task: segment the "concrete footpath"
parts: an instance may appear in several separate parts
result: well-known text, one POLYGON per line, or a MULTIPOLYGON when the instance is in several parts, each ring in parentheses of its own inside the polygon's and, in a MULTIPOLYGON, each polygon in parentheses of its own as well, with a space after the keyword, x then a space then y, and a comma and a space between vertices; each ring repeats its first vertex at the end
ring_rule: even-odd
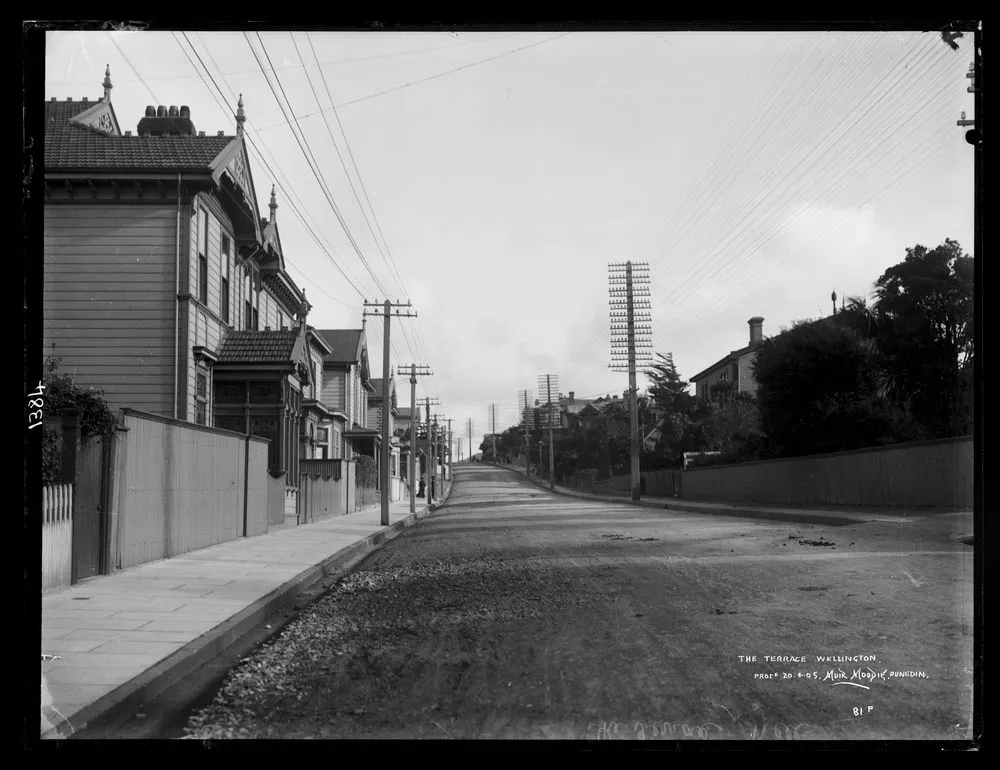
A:
POLYGON ((382 526, 380 507, 292 527, 285 527, 251 538, 241 538, 92 579, 42 597, 42 662, 40 735, 43 739, 71 737, 96 721, 128 716, 173 684, 211 660, 307 588, 328 576, 345 573, 371 552, 441 506, 451 493, 452 483, 448 481, 443 498, 428 506, 425 500, 417 500, 416 513, 411 515, 408 501, 390 504, 389 526, 382 526))
MULTIPOLYGON (((929 515, 958 514, 972 514, 968 511, 952 510, 858 507, 838 506, 814 506, 810 507, 745 504, 717 501, 693 501, 670 497, 643 496, 637 502, 624 495, 606 495, 584 492, 556 484, 551 490, 556 494, 607 503, 634 505, 662 510, 676 510, 709 514, 840 526, 855 523, 878 522, 894 522, 929 515)), ((524 469, 514 466, 496 466, 507 469, 519 474, 543 489, 550 490, 548 481, 526 473, 524 469)))

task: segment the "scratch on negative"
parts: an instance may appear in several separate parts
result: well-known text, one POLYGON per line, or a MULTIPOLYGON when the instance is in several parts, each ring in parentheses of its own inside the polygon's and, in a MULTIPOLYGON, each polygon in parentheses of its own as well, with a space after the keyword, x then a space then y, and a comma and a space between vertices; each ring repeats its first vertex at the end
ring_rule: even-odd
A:
POLYGON ((432 720, 433 723, 447 735, 451 736, 450 735, 447 730, 434 720, 432 720))

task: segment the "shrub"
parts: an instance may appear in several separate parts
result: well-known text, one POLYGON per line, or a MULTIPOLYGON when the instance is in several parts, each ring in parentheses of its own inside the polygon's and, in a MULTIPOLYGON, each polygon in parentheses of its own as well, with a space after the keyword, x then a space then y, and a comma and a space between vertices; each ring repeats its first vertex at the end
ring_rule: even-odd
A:
POLYGON ((81 437, 84 441, 109 434, 114 431, 117 424, 116 416, 108 406, 102 390, 93 387, 85 388, 77 386, 70 376, 56 372, 62 359, 54 356, 50 356, 45 359, 43 381, 45 388, 45 398, 46 410, 51 414, 59 414, 70 408, 79 410, 80 418, 81 437))
POLYGON ((55 429, 43 424, 42 453, 42 485, 53 485, 63 483, 62 470, 62 454, 60 437, 55 429))
POLYGON ((357 455, 355 471, 356 484, 363 487, 374 488, 377 486, 377 472, 375 460, 371 457, 366 455, 357 455))

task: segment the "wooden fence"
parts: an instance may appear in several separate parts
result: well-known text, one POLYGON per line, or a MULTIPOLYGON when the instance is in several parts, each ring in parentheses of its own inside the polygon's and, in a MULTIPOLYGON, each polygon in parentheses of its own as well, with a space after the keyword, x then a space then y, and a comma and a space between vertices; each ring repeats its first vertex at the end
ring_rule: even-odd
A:
POLYGON ((298 495, 300 523, 307 523, 334 515, 341 515, 345 513, 346 483, 343 478, 342 459, 313 460, 300 460, 300 473, 298 495))
MULTIPOLYGON (((966 436, 802 457, 674 470, 643 472, 641 494, 653 497, 674 497, 691 500, 765 504, 969 508, 974 505, 973 438, 966 436)), ((600 494, 625 495, 631 491, 631 475, 621 475, 594 481, 587 473, 565 479, 569 486, 600 494)))
POLYGON ((284 524, 285 520, 286 486, 284 477, 276 478, 268 474, 266 481, 267 511, 267 526, 276 526, 284 524))
POLYGON ((126 429, 120 449, 116 454, 115 513, 111 534, 112 569, 122 569, 241 537, 267 532, 267 440, 126 409, 122 412, 126 429))
POLYGON ((813 504, 918 507, 926 506, 968 508, 973 506, 974 473, 973 438, 968 436, 894 445, 844 452, 685 470, 682 479, 682 495, 685 499, 803 505, 813 504))
POLYGON ((381 500, 380 491, 373 487, 364 486, 358 483, 355 488, 355 511, 360 511, 379 505, 381 500))
POLYGON ((61 484, 43 487, 42 492, 42 592, 65 587, 71 585, 72 569, 73 514, 73 484, 61 484))

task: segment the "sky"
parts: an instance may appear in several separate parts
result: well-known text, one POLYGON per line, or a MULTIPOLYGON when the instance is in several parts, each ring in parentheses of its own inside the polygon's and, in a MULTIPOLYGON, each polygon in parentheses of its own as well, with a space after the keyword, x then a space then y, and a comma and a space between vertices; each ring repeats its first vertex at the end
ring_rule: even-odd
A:
MULTIPOLYGON (((972 61, 971 33, 952 51, 936 32, 621 31, 512 28, 481 31, 55 31, 46 34, 45 98, 99 99, 105 68, 110 65, 113 107, 123 130, 135 131, 147 105, 188 105, 197 131, 234 134, 237 96, 242 93, 253 178, 263 215, 274 184, 286 267, 313 306, 308 323, 317 328, 360 328, 365 300, 410 301, 417 317, 391 320, 390 364, 428 364, 434 376, 419 378, 416 396, 440 399, 433 411, 453 420, 455 435, 465 435, 471 418, 476 449, 495 408, 497 431, 518 422, 518 390, 537 391, 538 375, 557 374, 560 391, 581 398, 624 392, 629 375, 609 369, 608 262, 649 263, 654 351, 671 354, 684 380, 749 342, 748 318, 762 315, 767 336, 798 320, 830 314, 831 296, 867 296, 884 269, 905 259, 906 248, 956 239, 971 254, 973 247, 973 150, 955 121, 974 108, 966 73, 972 61)), ((381 376, 383 337, 381 319, 366 319, 373 376, 381 376)), ((409 402, 408 382, 396 383, 401 406, 409 402)))

